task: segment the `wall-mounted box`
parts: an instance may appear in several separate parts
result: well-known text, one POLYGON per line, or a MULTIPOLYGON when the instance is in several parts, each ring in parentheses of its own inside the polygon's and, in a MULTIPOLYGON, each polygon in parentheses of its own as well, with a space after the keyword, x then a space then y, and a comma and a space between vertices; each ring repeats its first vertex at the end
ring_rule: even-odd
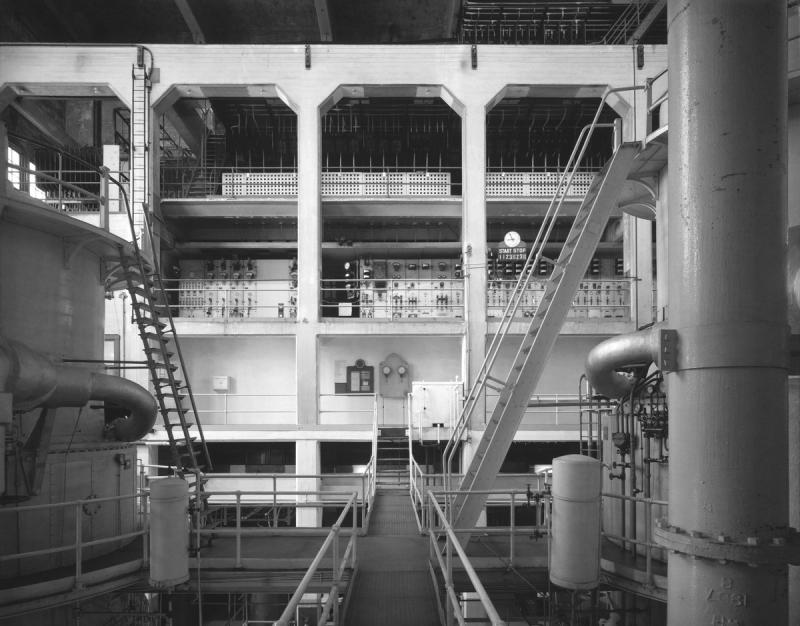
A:
POLYGON ((214 391, 223 392, 229 392, 230 388, 230 376, 212 376, 212 387, 214 391))

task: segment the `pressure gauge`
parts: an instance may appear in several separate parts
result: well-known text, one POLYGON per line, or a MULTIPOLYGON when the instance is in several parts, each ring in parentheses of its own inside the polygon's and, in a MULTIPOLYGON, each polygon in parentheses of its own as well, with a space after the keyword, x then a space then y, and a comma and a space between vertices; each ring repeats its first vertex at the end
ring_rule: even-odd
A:
POLYGON ((505 234, 504 241, 505 245, 510 248, 514 248, 520 243, 521 239, 520 235, 515 231, 510 231, 505 234))

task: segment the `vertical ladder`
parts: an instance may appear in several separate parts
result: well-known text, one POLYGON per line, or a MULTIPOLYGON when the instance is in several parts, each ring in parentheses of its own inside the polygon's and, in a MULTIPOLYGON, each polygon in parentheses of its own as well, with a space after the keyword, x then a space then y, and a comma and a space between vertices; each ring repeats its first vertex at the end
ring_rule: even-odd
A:
POLYGON ((147 364, 170 447, 173 465, 180 476, 188 479, 193 476, 196 488, 202 490, 201 474, 212 469, 209 455, 176 332, 166 291, 155 261, 151 263, 145 260, 135 239, 131 248, 121 247, 120 252, 120 263, 130 296, 133 315, 143 344, 147 364), (190 414, 194 422, 189 421, 190 414))
POLYGON ((134 237, 141 233, 144 226, 143 214, 145 210, 143 204, 148 204, 148 179, 150 118, 150 93, 151 83, 146 64, 143 62, 132 67, 132 91, 130 125, 130 145, 131 209, 133 209, 135 229, 134 237))
MULTIPOLYGON (((451 518, 456 528, 469 528, 476 523, 485 503, 486 495, 472 492, 490 489, 517 430, 576 291, 605 228, 609 216, 617 201, 621 187, 627 177, 632 162, 640 147, 639 142, 620 144, 602 171, 596 175, 581 205, 546 286, 541 302, 522 340, 511 368, 505 376, 499 375, 492 368, 494 356, 479 378, 476 396, 487 386, 500 394, 480 442, 451 505, 451 518)), ((512 318, 518 306, 517 302, 507 308, 505 315, 512 318)), ((525 287, 529 279, 524 272, 517 286, 525 287)), ((545 242, 554 221, 554 217, 542 238, 545 242)), ((501 327, 503 337, 507 333, 510 321, 501 327)), ((471 391, 470 402, 477 403, 476 398, 471 391)), ((449 458, 445 470, 449 469, 449 458)))

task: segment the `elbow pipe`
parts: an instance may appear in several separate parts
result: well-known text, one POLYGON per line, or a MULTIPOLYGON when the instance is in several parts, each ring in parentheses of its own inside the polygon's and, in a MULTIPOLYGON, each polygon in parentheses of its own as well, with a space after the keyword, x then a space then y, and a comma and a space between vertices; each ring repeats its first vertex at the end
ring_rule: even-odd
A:
POLYGON ((617 370, 635 366, 647 366, 659 358, 659 335, 660 327, 654 326, 644 330, 612 337, 600 343, 590 351, 585 364, 587 378, 597 393, 610 398, 619 398, 630 392, 635 384, 635 378, 631 375, 617 370))
POLYGON ((151 430, 156 421, 158 408, 154 398, 145 388, 124 378, 99 373, 73 366, 53 364, 48 358, 18 342, 0 338, 0 391, 12 394, 14 408, 26 410, 38 407, 52 407, 82 406, 92 400, 108 401, 126 408, 130 411, 128 417, 115 420, 111 427, 116 438, 121 441, 133 441, 141 438, 151 430))

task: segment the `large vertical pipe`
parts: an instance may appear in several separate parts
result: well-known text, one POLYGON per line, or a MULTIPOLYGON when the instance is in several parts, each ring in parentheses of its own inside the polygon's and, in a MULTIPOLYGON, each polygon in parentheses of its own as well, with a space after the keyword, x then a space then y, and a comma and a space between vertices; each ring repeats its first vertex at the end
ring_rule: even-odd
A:
POLYGON ((669 5, 669 243, 669 326, 678 331, 678 371, 668 374, 670 410, 669 525, 658 537, 674 550, 669 555, 668 625, 787 624, 787 566, 778 562, 747 565, 780 544, 788 526, 787 463, 786 301, 785 288, 787 81, 785 0, 670 0, 669 5))

